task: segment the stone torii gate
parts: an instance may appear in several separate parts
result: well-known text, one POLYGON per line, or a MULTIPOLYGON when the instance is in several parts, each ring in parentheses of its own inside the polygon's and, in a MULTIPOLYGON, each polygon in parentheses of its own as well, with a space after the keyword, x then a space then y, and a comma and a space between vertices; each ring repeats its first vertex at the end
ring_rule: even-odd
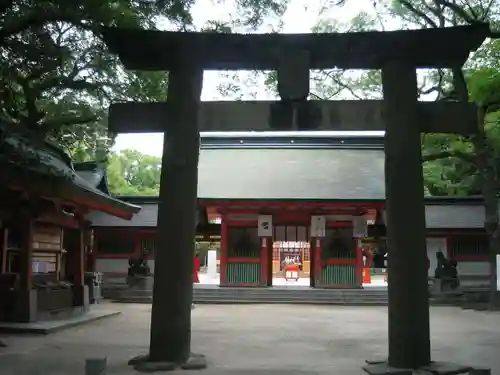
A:
POLYGON ((158 250, 155 256, 155 276, 149 355, 130 361, 140 370, 204 367, 203 357, 190 354, 192 278, 197 195, 197 171, 200 131, 267 130, 385 130, 387 221, 388 245, 391 256, 389 264, 389 362, 364 368, 371 373, 384 373, 390 367, 402 369, 417 369, 431 365, 426 255, 426 234, 420 136, 421 132, 473 134, 476 126, 474 106, 462 103, 417 103, 416 68, 448 68, 462 66, 471 51, 480 46, 490 30, 485 26, 462 27, 408 31, 286 35, 272 34, 248 35, 205 33, 184 33, 107 28, 104 35, 110 50, 118 55, 127 69, 169 72, 168 103, 116 103, 110 107, 110 130, 117 132, 163 132, 165 136, 163 153, 158 222, 158 250), (203 71, 212 69, 237 69, 278 70, 279 102, 200 102, 203 71), (335 67, 345 69, 382 69, 384 101, 309 101, 309 69, 330 69, 335 67))

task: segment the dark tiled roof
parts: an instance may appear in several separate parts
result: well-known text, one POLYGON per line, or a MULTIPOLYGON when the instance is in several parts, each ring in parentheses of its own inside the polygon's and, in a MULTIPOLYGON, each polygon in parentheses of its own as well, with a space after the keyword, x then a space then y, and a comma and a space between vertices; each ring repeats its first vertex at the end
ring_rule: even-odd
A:
POLYGON ((78 175, 85 180, 92 186, 104 193, 110 195, 107 180, 107 174, 106 165, 98 162, 93 161, 91 162, 74 163, 74 168, 78 175))
POLYGON ((76 199, 80 202, 90 202, 89 207, 95 206, 101 208, 107 212, 129 218, 135 213, 139 211, 140 207, 112 197, 97 188, 93 183, 88 181, 76 172, 69 157, 59 148, 49 143, 31 141, 24 137, 13 133, 5 138, 4 142, 0 147, 0 160, 2 173, 0 177, 7 186, 14 184, 30 191, 35 191, 42 196, 57 197, 71 201, 76 199))
POLYGON ((224 149, 202 149, 200 153, 198 198, 203 199, 265 199, 288 200, 385 200, 384 165, 384 151, 380 149, 302 148, 270 149, 266 148, 224 149))
MULTIPOLYGON (((385 201, 384 164, 384 153, 379 139, 379 144, 345 143, 325 144, 323 140, 310 141, 306 145, 299 142, 291 143, 290 139, 274 137, 271 141, 266 139, 265 144, 251 140, 247 137, 234 142, 235 136, 230 139, 204 140, 200 154, 198 196, 200 200, 237 200, 324 201, 385 201)), ((426 213, 427 225, 429 229, 452 229, 483 228, 484 212, 479 199, 431 198, 427 200, 426 213)), ((125 198, 130 203, 140 204, 143 208, 130 222, 99 213, 92 213, 87 217, 95 226, 132 227, 155 227, 157 218, 157 198, 151 197, 146 198, 125 198)))

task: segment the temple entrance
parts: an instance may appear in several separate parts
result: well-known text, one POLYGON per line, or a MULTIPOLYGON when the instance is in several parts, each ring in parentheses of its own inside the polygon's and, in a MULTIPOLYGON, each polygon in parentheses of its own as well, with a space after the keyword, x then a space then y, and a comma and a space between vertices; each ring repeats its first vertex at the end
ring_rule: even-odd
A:
POLYGON ((312 254, 309 239, 308 226, 294 225, 279 225, 274 227, 274 232, 271 255, 271 274, 272 286, 303 286, 310 287, 311 263, 312 254))

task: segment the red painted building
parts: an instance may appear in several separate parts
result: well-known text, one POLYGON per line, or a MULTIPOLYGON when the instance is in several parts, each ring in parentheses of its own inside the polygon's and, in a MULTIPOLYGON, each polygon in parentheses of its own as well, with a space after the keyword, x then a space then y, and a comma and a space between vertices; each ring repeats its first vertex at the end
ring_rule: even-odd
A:
MULTIPOLYGON (((200 218, 198 228, 198 235, 220 239, 220 286, 271 286, 273 277, 282 275, 284 258, 295 258, 300 265, 302 278, 309 278, 311 286, 325 288, 356 288, 362 285, 362 270, 364 261, 375 267, 370 251, 378 248, 378 253, 383 252, 385 190, 383 137, 315 132, 315 134, 235 133, 203 135, 200 153, 198 194, 200 218), (325 221, 325 236, 311 237, 311 217, 322 216, 325 221), (359 239, 353 237, 353 223, 360 219, 367 223, 367 237, 359 239), (258 221, 263 214, 271 218, 271 230, 265 237, 259 236, 258 221)), ((483 230, 484 214, 480 199, 430 198, 425 201, 428 232, 427 250, 430 262, 429 274, 433 274, 436 252, 441 251, 459 261, 461 274, 485 275, 488 271, 486 237, 483 230)), ((158 197, 119 197, 128 202, 142 206, 142 210, 129 221, 95 212, 86 217, 93 225, 96 244, 94 255, 95 269, 111 277, 124 278, 130 255, 144 251, 151 253, 151 262, 154 262, 155 238, 158 197)))
POLYGON ((17 133, 5 132, 5 126, 0 123, 0 136, 4 136, 0 145, 0 253, 0 321, 32 322, 39 320, 73 317, 86 311, 89 304, 89 289, 85 282, 86 257, 92 246, 91 227, 84 217, 91 211, 118 217, 125 221, 131 219, 141 208, 119 200, 104 193, 102 169, 95 163, 84 163, 75 167, 69 157, 60 149, 51 144, 33 140, 17 133))

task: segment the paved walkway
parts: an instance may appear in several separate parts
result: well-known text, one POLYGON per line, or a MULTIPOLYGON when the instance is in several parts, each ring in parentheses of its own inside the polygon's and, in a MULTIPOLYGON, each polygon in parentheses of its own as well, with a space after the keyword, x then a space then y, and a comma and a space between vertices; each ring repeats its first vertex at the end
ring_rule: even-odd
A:
MULTIPOLYGON (((210 365, 205 374, 273 375, 314 374, 342 375, 363 374, 361 367, 366 359, 380 358, 387 355, 387 309, 382 307, 293 306, 279 305, 198 305, 193 312, 193 351, 206 354, 210 365)), ((84 359, 91 357, 108 356, 109 375, 130 374, 136 373, 125 364, 130 357, 148 351, 150 305, 120 305, 121 315, 77 328, 42 337, 19 337, 0 336, 10 346, 0 349, 0 374, 5 375, 83 375, 84 359)), ((433 354, 435 360, 457 361, 468 364, 493 367, 493 374, 500 374, 500 314, 468 311, 446 307, 435 307, 431 309, 433 354)))

